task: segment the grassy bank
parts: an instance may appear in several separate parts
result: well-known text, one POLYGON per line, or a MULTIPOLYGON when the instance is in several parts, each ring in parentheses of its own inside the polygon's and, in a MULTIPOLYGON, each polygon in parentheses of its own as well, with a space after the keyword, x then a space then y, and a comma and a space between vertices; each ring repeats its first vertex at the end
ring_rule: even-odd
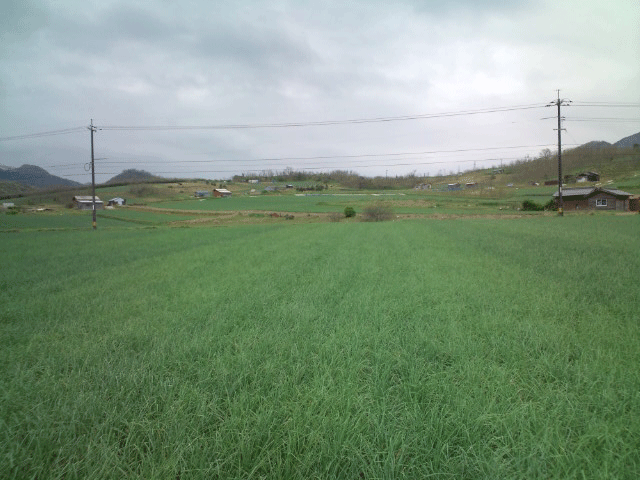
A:
POLYGON ((261 226, 222 228, 5 233, 0 238, 4 261, 0 276, 2 389, 0 467, 8 478, 334 478, 636 478, 640 472, 640 324, 639 320, 640 226, 637 216, 579 216, 511 220, 468 220, 261 226))

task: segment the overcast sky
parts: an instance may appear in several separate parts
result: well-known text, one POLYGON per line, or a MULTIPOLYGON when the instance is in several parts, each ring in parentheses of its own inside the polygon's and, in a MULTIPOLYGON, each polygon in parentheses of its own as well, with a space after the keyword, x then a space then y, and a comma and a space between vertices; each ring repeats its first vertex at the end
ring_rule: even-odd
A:
POLYGON ((613 142, 640 131, 640 107, 578 107, 579 102, 640 103, 640 1, 558 0, 348 1, 214 1, 4 0, 0 6, 0 164, 16 167, 26 163, 41 166, 52 173, 85 183, 91 179, 84 166, 90 159, 90 120, 96 124, 95 151, 98 182, 131 167, 168 177, 181 176, 220 179, 239 173, 290 167, 312 171, 351 170, 363 175, 438 174, 512 161, 557 143, 556 123, 554 106, 503 111, 504 107, 543 106, 559 95, 575 104, 562 110, 567 119, 562 143, 579 144, 594 140, 613 142), (461 113, 480 110, 503 110, 496 112, 377 122, 282 127, 145 130, 114 130, 107 127, 266 125, 461 113), (77 128, 72 133, 17 139, 7 137, 77 128))

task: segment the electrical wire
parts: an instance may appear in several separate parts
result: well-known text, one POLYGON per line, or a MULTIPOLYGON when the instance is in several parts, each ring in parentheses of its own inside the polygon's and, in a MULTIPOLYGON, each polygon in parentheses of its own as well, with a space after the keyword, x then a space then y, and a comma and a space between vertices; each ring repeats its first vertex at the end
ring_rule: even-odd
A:
MULTIPOLYGON (((395 163, 383 164, 352 164, 341 168, 337 168, 337 170, 348 170, 354 167, 363 168, 397 167, 402 166, 422 166, 427 165, 450 164, 479 163, 505 161, 522 159, 522 157, 499 157, 501 158, 478 159, 469 159, 453 161, 449 160, 426 162, 395 163)), ((239 167, 232 170, 199 170, 196 174, 213 173, 238 173, 239 167)), ((336 166, 305 166, 301 171, 318 170, 336 170, 336 166)), ((188 173, 193 176, 193 173, 181 171, 163 171, 161 172, 155 172, 154 175, 179 174, 183 174, 188 173)), ((255 169, 245 169, 244 172, 261 172, 275 169, 266 167, 255 169)), ((122 172, 98 172, 102 175, 116 175, 122 172)), ((69 174, 61 176, 66 177, 82 176, 85 174, 69 174)))
POLYGON ((573 102, 568 106, 591 107, 619 108, 640 108, 640 103, 626 102, 621 102, 617 103, 613 102, 573 102))
POLYGON ((563 119, 563 121, 578 122, 608 122, 631 123, 640 123, 640 118, 618 118, 608 117, 610 118, 602 117, 582 118, 572 117, 568 117, 563 119))
POLYGON ((96 127, 101 130, 153 131, 168 130, 201 130, 236 129, 280 128, 320 126, 373 123, 428 119, 495 113, 529 109, 544 108, 545 104, 530 104, 513 106, 440 113, 385 117, 319 121, 276 123, 252 124, 190 125, 192 126, 127 126, 107 125, 96 127))
MULTIPOLYGON (((371 154, 357 154, 325 156, 289 157, 269 157, 253 159, 224 159, 202 160, 178 160, 169 162, 172 164, 196 164, 205 163, 209 164, 213 162, 226 163, 233 163, 237 162, 250 163, 279 162, 285 162, 311 160, 358 159, 356 158, 390 157, 424 155, 440 154, 449 153, 460 153, 490 151, 515 149, 524 148, 536 148, 553 146, 556 144, 539 144, 535 145, 526 145, 476 148, 468 149, 436 150, 416 152, 398 152, 371 154)), ((167 164, 167 161, 106 161, 99 163, 102 165, 118 165, 120 164, 129 165, 133 163, 140 165, 167 164)), ((61 168, 76 167, 85 163, 71 163, 73 164, 51 165, 47 166, 51 168, 61 168)), ((450 160, 449 163, 457 163, 450 160)))
POLYGON ((41 132, 29 134, 20 135, 4 137, 0 137, 0 141, 18 140, 36 138, 74 133, 81 131, 85 131, 86 127, 75 127, 71 128, 60 130, 41 132))

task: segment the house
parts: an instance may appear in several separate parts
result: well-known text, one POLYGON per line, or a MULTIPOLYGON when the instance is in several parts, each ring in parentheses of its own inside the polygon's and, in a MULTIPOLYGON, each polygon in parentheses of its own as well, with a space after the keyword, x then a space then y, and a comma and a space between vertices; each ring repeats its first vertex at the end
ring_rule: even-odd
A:
POLYGON ((478 183, 476 182, 469 182, 465 184, 465 188, 470 189, 476 188, 478 185, 478 183))
MULTIPOLYGON (((93 210, 93 196, 74 196, 72 201, 76 206, 79 210, 93 210)), ((96 210, 100 209, 104 209, 104 203, 96 195, 95 200, 95 208, 96 210)))
POLYGON ((449 191, 456 191, 461 190, 461 185, 458 183, 454 183, 452 184, 448 184, 447 188, 448 188, 449 191))
POLYGON ((108 206, 114 206, 116 205, 121 206, 126 205, 126 199, 124 199, 120 197, 116 197, 109 200, 108 201, 108 206))
POLYGON ((226 197, 230 197, 233 193, 224 188, 217 188, 213 190, 213 196, 217 198, 226 197))
POLYGON ((594 172, 585 172, 577 175, 576 176, 576 182, 580 183, 588 181, 591 182, 596 182, 600 180, 600 176, 598 173, 594 172))
MULTIPOLYGON (((589 187, 564 189, 562 193, 564 210, 582 210, 590 209, 605 210, 630 211, 630 200, 633 194, 616 189, 611 188, 589 187)), ((552 195, 557 202, 558 192, 556 192, 552 195)))
POLYGON ((196 191, 194 195, 197 198, 202 198, 209 197, 211 194, 211 192, 207 191, 196 191))

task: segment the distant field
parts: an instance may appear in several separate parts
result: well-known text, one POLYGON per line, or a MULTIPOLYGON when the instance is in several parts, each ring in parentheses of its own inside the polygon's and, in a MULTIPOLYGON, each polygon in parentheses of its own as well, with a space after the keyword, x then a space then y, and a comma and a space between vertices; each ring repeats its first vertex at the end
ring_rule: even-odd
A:
MULTIPOLYGON (((0 232, 11 230, 36 230, 59 229, 90 229, 92 224, 92 212, 81 212, 75 211, 61 210, 57 212, 45 212, 23 213, 12 215, 0 212, 0 232)), ((120 222, 105 218, 100 224, 101 227, 108 227, 120 225, 120 222)))
POLYGON ((144 225, 157 225, 180 221, 189 220, 197 217, 193 215, 167 214, 133 210, 129 208, 118 208, 113 210, 104 210, 99 212, 98 215, 102 224, 102 219, 114 220, 118 220, 122 222, 127 222, 144 225))
POLYGON ((268 211, 330 213, 335 212, 343 212, 345 207, 349 206, 361 213, 366 207, 382 203, 388 206, 395 212, 401 214, 431 214, 435 213, 468 214, 495 213, 503 210, 506 214, 508 209, 516 212, 521 203, 507 199, 494 199, 488 196, 468 196, 454 192, 433 194, 408 191, 398 191, 389 193, 344 193, 265 195, 239 195, 223 199, 210 198, 202 200, 189 200, 174 202, 159 202, 152 205, 156 207, 184 210, 241 211, 268 211))
POLYGON ((0 327, 1 403, 0 470, 5 478, 554 478, 637 478, 640 474, 640 254, 640 215, 614 216, 595 215, 498 220, 476 219, 267 225, 188 229, 118 227, 80 231, 0 232, 0 327))

